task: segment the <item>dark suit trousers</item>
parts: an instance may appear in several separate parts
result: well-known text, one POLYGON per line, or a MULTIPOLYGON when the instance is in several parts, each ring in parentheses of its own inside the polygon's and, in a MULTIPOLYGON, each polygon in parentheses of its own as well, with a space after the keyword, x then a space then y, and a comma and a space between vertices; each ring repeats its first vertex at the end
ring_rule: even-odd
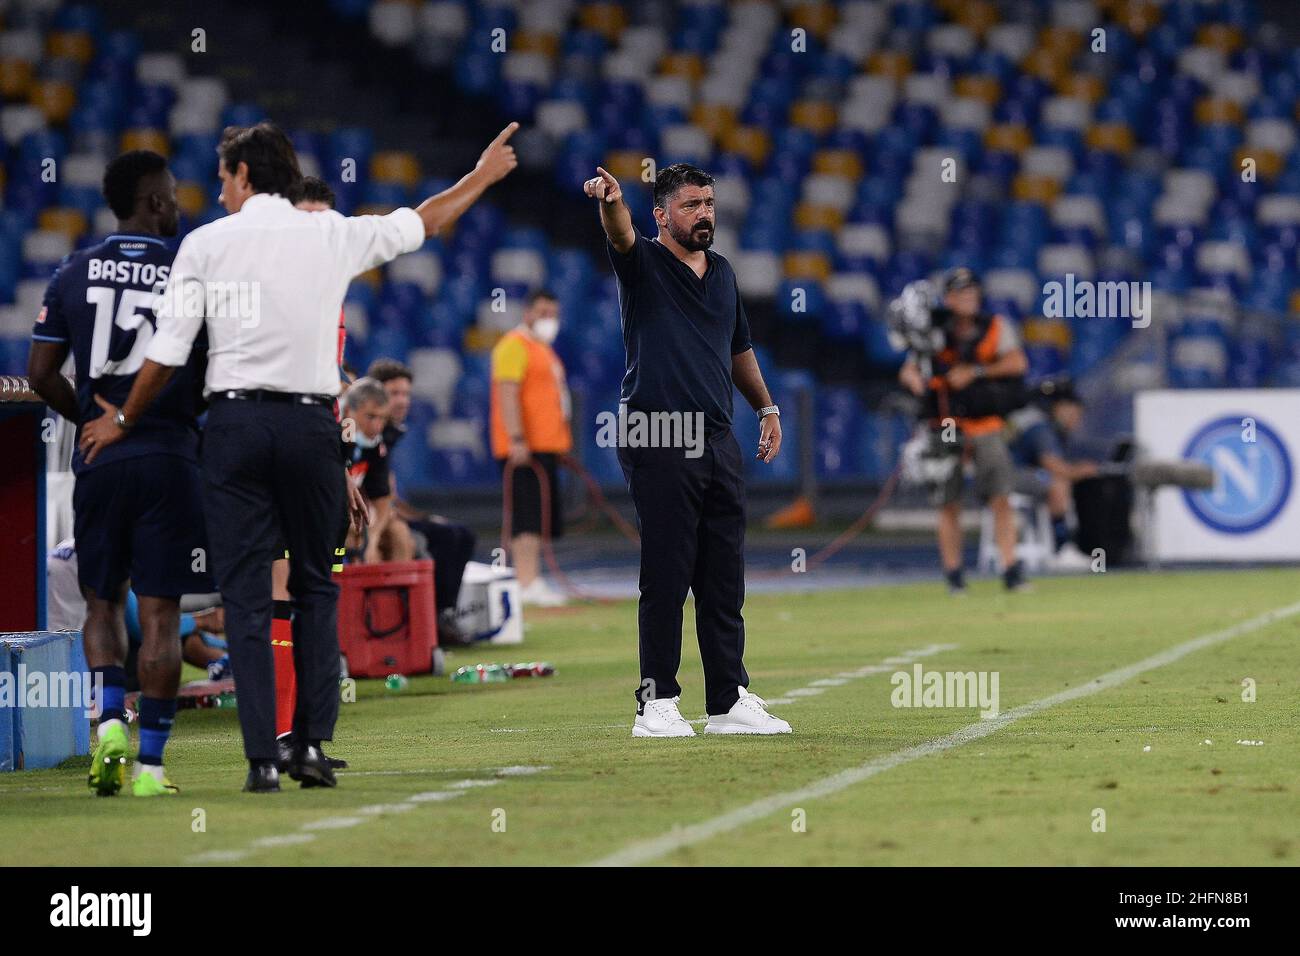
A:
POLYGON ((639 623, 641 684, 637 691, 638 704, 648 699, 674 697, 681 693, 677 675, 680 666, 683 607, 689 589, 694 593, 697 635, 704 671, 707 714, 726 714, 749 681, 743 662, 743 638, 745 498, 741 451, 730 430, 706 439, 702 456, 688 459, 683 448, 619 448, 619 457, 636 509, 641 536, 639 623))
POLYGON ((299 693, 293 729, 299 740, 331 740, 339 706, 338 588, 330 573, 338 529, 346 504, 346 480, 340 453, 340 428, 330 409, 319 405, 217 399, 212 404, 204 434, 202 457, 205 508, 213 568, 222 595, 245 754, 249 760, 275 759, 275 685, 270 633, 272 611, 270 567, 277 538, 281 533, 290 553, 295 668, 299 693))

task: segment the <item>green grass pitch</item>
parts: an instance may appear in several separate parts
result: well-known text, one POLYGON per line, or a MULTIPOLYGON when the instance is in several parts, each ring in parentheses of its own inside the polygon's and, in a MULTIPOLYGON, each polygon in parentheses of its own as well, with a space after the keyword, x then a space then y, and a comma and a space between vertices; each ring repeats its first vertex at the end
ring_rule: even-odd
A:
MULTIPOLYGON (((1300 573, 1277 570, 1110 574, 1037 581, 1035 593, 1006 596, 994 582, 978 582, 966 600, 950 600, 936 584, 755 596, 746 603, 751 690, 769 699, 816 687, 773 711, 793 723, 793 736, 765 738, 632 739, 630 731, 637 677, 634 602, 532 612, 523 648, 478 648, 449 655, 449 668, 478 661, 546 659, 559 668, 555 677, 469 687, 426 676, 393 693, 379 681, 359 681, 356 703, 343 703, 334 752, 352 761, 335 791, 288 789, 273 797, 240 794, 244 772, 235 711, 182 711, 168 754, 169 774, 183 792, 171 800, 93 799, 86 790, 83 760, 55 770, 0 774, 0 863, 85 865, 268 864, 579 864, 605 860, 632 846, 660 839, 641 862, 671 864, 841 864, 1286 865, 1300 858, 1296 706, 1300 672, 1300 616, 1286 617, 1139 675, 1122 684, 1024 717, 992 734, 912 761, 794 806, 780 802, 733 827, 707 829, 728 813, 980 722, 976 709, 893 707, 890 677, 903 663, 861 677, 835 677, 935 643, 959 645, 922 660, 926 670, 998 672, 1002 712, 1053 695, 1187 641, 1294 603, 1300 595, 1300 573), (1255 681, 1255 701, 1243 701, 1244 678, 1255 681), (527 775, 500 768, 547 768, 527 775)), ((688 604, 680 709, 689 720, 703 715, 702 679, 688 604)))

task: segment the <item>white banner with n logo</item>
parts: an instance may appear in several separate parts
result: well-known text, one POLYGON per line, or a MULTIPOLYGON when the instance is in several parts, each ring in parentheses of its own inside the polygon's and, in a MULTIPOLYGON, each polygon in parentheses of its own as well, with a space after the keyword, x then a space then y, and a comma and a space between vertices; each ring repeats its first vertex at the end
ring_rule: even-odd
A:
POLYGON ((1203 490, 1161 488, 1156 494, 1148 550, 1158 560, 1292 560, 1300 558, 1300 505, 1297 501, 1296 468, 1300 453, 1300 389, 1151 391, 1136 396, 1135 412, 1137 440, 1149 457, 1161 459, 1188 459, 1205 463, 1214 471, 1214 488, 1203 490))

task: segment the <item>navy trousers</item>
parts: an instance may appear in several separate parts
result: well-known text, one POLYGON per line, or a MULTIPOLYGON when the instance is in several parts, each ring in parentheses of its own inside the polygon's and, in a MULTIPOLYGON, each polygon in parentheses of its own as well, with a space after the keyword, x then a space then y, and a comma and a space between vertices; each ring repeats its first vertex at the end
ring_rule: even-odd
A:
POLYGON ((298 740, 331 740, 339 706, 338 587, 330 574, 339 526, 346 504, 346 479, 341 457, 339 425, 329 408, 317 405, 215 398, 209 412, 201 450, 205 509, 213 568, 224 604, 227 635, 246 757, 250 760, 275 760, 275 680, 270 634, 272 611, 270 568, 281 533, 291 555, 289 587, 293 605, 294 660, 298 697, 293 729, 298 740))
POLYGON ((619 448, 619 459, 634 502, 641 534, 639 625, 641 684, 637 689, 638 711, 646 699, 675 697, 681 692, 677 677, 681 656, 683 606, 689 589, 694 594, 697 637, 704 670, 707 714, 727 713, 750 681, 744 667, 744 569, 745 495, 740 448, 731 430, 707 437, 701 457, 689 459, 682 448, 619 448))

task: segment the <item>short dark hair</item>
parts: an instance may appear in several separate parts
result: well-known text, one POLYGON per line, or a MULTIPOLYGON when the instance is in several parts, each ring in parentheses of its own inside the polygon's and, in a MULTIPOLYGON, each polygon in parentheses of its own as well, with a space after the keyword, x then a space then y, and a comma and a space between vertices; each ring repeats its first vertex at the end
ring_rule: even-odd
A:
POLYGON ((295 205, 305 201, 323 203, 334 209, 336 203, 336 195, 330 186, 323 180, 315 176, 303 176, 295 186, 291 187, 286 197, 295 205))
POLYGON ((373 361, 366 372, 366 376, 377 380, 381 383, 386 383, 394 379, 403 378, 413 382, 413 373, 410 367, 398 360, 389 358, 378 358, 373 361))
POLYGON ((247 165, 249 183, 257 193, 274 193, 287 196, 302 178, 296 154, 288 137, 273 123, 264 121, 249 127, 226 127, 216 151, 227 171, 233 174, 241 161, 247 165))
POLYGON ((559 301, 558 296, 547 288, 538 288, 529 293, 525 301, 526 308, 530 308, 540 300, 559 301))
POLYGON ((973 269, 963 266, 950 269, 945 275, 943 284, 944 294, 961 290, 971 287, 981 287, 981 282, 979 276, 973 269))
POLYGON ((687 185, 702 187, 713 186, 715 181, 713 176, 693 165, 686 163, 675 163, 660 170, 656 177, 653 193, 654 208, 665 208, 680 187, 687 185))
POLYGON ((103 179, 103 195, 115 216, 120 220, 128 219, 134 212, 140 180, 162 173, 167 169, 167 161, 161 154, 148 150, 133 150, 121 154, 108 164, 103 179))

